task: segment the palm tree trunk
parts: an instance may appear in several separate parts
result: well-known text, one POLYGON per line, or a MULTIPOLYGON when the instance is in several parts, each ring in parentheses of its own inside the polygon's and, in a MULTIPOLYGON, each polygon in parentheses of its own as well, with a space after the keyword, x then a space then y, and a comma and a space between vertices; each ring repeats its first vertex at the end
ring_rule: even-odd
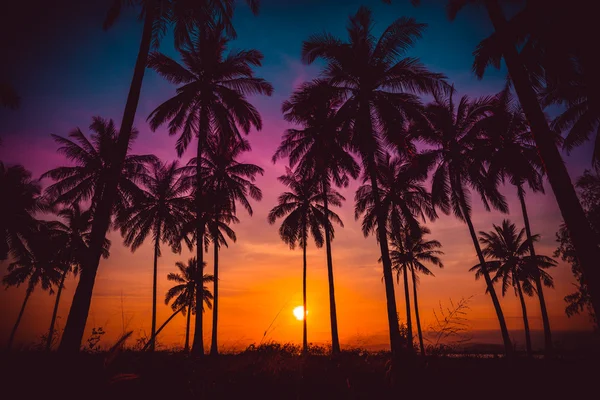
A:
POLYGON ((461 194, 461 206, 463 215, 468 226, 471 237, 481 266, 481 270, 485 280, 487 288, 493 303, 499 322, 506 355, 508 356, 512 355, 513 350, 502 309, 486 265, 485 259, 482 253, 475 230, 474 228, 463 197, 461 194))
MULTIPOLYGON (((600 269, 597 264, 600 257, 599 241, 589 224, 571 181, 567 169, 554 141, 554 135, 550 129, 532 86, 528 75, 520 60, 514 44, 503 40, 503 55, 516 92, 527 119, 531 126, 534 139, 563 218, 567 227, 583 271, 585 281, 588 287, 597 322, 600 318, 600 269)), ((485 0, 489 16, 497 32, 504 32, 508 31, 506 18, 497 0, 485 0)))
POLYGON ((121 125, 114 162, 110 178, 106 184, 104 193, 95 210, 90 237, 90 243, 86 265, 82 270, 67 320, 59 349, 62 353, 74 353, 79 351, 88 317, 95 280, 102 252, 105 237, 110 223, 111 213, 117 192, 118 178, 121 174, 131 135, 132 128, 136 112, 151 42, 154 17, 154 7, 147 7, 146 11, 142 37, 121 125))
POLYGON ((334 287, 333 266, 331 244, 331 236, 327 219, 329 214, 327 194, 328 190, 328 184, 327 179, 323 179, 322 186, 324 197, 324 204, 323 202, 326 217, 325 224, 325 238, 327 262, 329 291, 330 314, 332 343, 332 354, 340 354, 340 347, 338 334, 337 317, 336 305, 334 287))
POLYGON ((519 298, 522 310, 522 314, 523 318, 525 335, 526 341, 526 347, 527 355, 530 356, 532 355, 532 350, 530 332, 528 321, 526 305, 522 291, 520 281, 520 280, 515 278, 513 273, 513 279, 516 283, 519 298))
POLYGON ((375 170, 375 161, 371 160, 369 167, 369 172, 374 200, 374 204, 377 216, 377 234, 382 258, 383 270, 386 298, 391 351, 393 356, 398 356, 401 350, 402 342, 399 330, 398 319, 398 315, 395 298, 391 261, 389 255, 388 241, 386 229, 386 217, 382 208, 380 199, 375 170))
POLYGON ((184 348, 184 352, 189 352, 189 343, 190 329, 191 315, 192 311, 194 294, 195 292, 193 286, 189 296, 189 299, 187 307, 188 312, 187 316, 186 331, 184 348))
POLYGON ((52 316, 48 335, 46 343, 46 351, 51 351, 52 342, 54 334, 54 329, 55 323, 57 316, 58 308, 62 292, 64 286, 64 282, 69 271, 69 267, 64 269, 58 288, 52 316))
POLYGON ((210 355, 218 355, 217 333, 218 325, 218 257, 219 251, 218 240, 218 236, 217 232, 213 232, 214 261, 214 267, 213 296, 212 335, 210 355))
POLYGON ((407 349, 412 352, 413 348, 413 343, 412 322, 411 313, 410 300, 408 280, 407 266, 405 265, 403 269, 403 280, 405 296, 406 311, 407 321, 407 349))
MULTIPOLYGON (((156 323, 157 301, 157 268, 158 256, 160 251, 159 242, 161 232, 160 223, 156 230, 157 231, 154 249, 153 279, 152 315, 151 330, 151 337, 154 338, 156 335, 156 323)), ((155 351, 156 343, 152 338, 150 346, 150 351, 155 351)))
POLYGON ((411 267, 411 271, 413 286, 413 294, 414 302, 415 316, 418 334, 421 354, 424 358, 425 354, 425 350, 422 332, 419 313, 418 303, 417 288, 416 277, 414 267, 411 267))
POLYGON ((11 332, 7 346, 7 350, 10 350, 12 346, 16 332, 21 321, 26 305, 33 290, 29 288, 28 288, 26 292, 26 295, 19 313, 15 324, 11 332))
POLYGON ((184 305, 177 310, 159 327, 154 336, 150 338, 150 339, 143 348, 142 351, 146 351, 148 347, 150 347, 152 342, 155 342, 156 337, 166 326, 170 321, 186 307, 186 305, 184 305))
POLYGON ((306 290, 307 286, 307 257, 306 252, 307 232, 306 211, 303 217, 303 241, 302 245, 303 249, 303 314, 303 354, 308 354, 307 329, 307 294, 306 290))
MULTIPOLYGON (((534 269, 534 276, 538 297, 540 304, 542 318, 544 331, 545 349, 546 356, 552 353, 552 340, 549 319, 544 296, 542 282, 537 265, 534 269)), ((529 244, 531 258, 536 260, 536 255, 532 238, 532 236, 525 199, 525 193, 521 184, 517 186, 519 200, 520 200, 522 211, 527 237, 529 244)))

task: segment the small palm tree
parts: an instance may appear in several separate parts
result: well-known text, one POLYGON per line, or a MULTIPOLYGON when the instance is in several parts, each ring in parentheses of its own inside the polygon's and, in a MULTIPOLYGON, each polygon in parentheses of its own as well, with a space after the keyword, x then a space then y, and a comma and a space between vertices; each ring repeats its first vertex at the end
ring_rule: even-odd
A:
MULTIPOLYGON (((189 187, 188 182, 182 175, 182 171, 179 167, 177 161, 167 164, 159 162, 153 164, 150 173, 144 177, 145 190, 135 198, 131 208, 121 211, 118 217, 118 221, 124 240, 124 244, 134 252, 146 239, 148 235, 152 235, 154 251, 151 338, 156 336, 156 318, 158 263, 158 259, 161 255, 160 243, 168 243, 177 249, 181 228, 191 204, 187 195, 189 187)), ((155 348, 155 343, 151 342, 150 347, 152 352, 155 348)))
POLYGON ((39 198, 41 187, 39 181, 31 179, 31 173, 21 165, 7 166, 0 161, 0 201, 0 260, 6 260, 10 254, 19 254, 24 251, 27 240, 31 233, 37 229, 38 221, 34 218, 34 214, 43 208, 39 198))
MULTIPOLYGON (((532 350, 529 325, 523 291, 532 296, 535 291, 535 276, 539 275, 546 286, 553 287, 553 278, 544 270, 557 265, 552 258, 540 255, 532 256, 527 256, 529 249, 528 239, 525 239, 525 228, 518 231, 515 225, 505 219, 500 226, 494 225, 494 231, 486 232, 480 232, 480 241, 484 247, 482 251, 489 260, 487 264, 488 270, 495 271, 494 282, 502 281, 502 295, 504 296, 509 287, 513 286, 515 293, 519 298, 521 306, 526 340, 526 348, 528 356, 532 354, 532 350)), ((477 279, 484 273, 480 263, 469 270, 476 272, 477 279)), ((539 236, 535 235, 532 239, 537 240, 539 236)))
MULTIPOLYGON (((186 332, 184 349, 187 353, 189 349, 190 316, 196 313, 196 298, 195 293, 197 273, 197 263, 196 258, 189 258, 187 265, 182 262, 177 262, 176 265, 181 273, 170 273, 166 276, 168 280, 177 283, 173 287, 168 290, 165 296, 165 304, 168 305, 173 300, 171 307, 174 311, 181 310, 184 316, 187 314, 186 332)), ((206 304, 209 309, 212 309, 212 304, 213 296, 208 288, 204 284, 214 281, 213 275, 204 275, 202 280, 203 284, 203 304, 206 304)), ((201 310, 204 312, 204 305, 201 310)))
MULTIPOLYGON (((187 44, 180 50, 184 66, 163 54, 153 52, 149 59, 149 66, 172 83, 181 84, 176 95, 156 108, 149 116, 150 126, 154 130, 168 121, 170 135, 182 131, 176 146, 179 156, 183 153, 195 135, 198 139, 196 156, 199 160, 204 153, 210 136, 216 136, 219 141, 230 142, 241 137, 240 130, 247 134, 253 126, 259 131, 262 127, 262 121, 259 113, 246 97, 255 94, 271 94, 274 88, 263 79, 254 77, 253 66, 260 66, 263 56, 258 50, 232 51, 225 55, 228 39, 224 34, 224 26, 220 24, 211 30, 201 29, 193 43, 187 44)), ((197 313, 193 350, 198 355, 204 355, 204 348, 202 330, 202 313, 197 313)), ((197 232, 198 243, 203 243, 204 231, 203 222, 201 218, 203 207, 203 195, 196 196, 197 232)), ((201 163, 197 163, 196 180, 196 189, 203 188, 201 163)), ((202 276, 202 245, 197 245, 197 257, 201 266, 198 272, 202 276)), ((202 286, 197 289, 197 296, 201 299, 202 286)))
MULTIPOLYGON (((425 262, 432 264, 440 268, 444 267, 442 262, 439 256, 445 254, 438 249, 442 247, 441 243, 436 240, 425 240, 424 235, 429 234, 430 230, 423 226, 420 233, 416 238, 409 229, 404 229, 403 232, 392 240, 392 250, 390 253, 393 267, 396 272, 398 282, 400 278, 400 274, 403 274, 404 282, 404 288, 408 305, 409 300, 408 293, 408 284, 407 271, 410 270, 413 284, 413 292, 415 316, 421 353, 425 357, 425 350, 420 320, 418 304, 417 287, 418 278, 415 272, 418 272, 424 275, 435 276, 424 263, 425 262)), ((407 310, 408 319, 411 311, 407 310)))
POLYGON ((351 149, 360 156, 365 175, 369 177, 375 197, 375 208, 377 216, 377 233, 382 257, 391 348, 394 355, 400 351, 401 339, 398 325, 394 291, 394 285, 386 233, 387 218, 380 204, 377 176, 376 155, 381 153, 384 146, 397 142, 405 122, 412 118, 420 118, 422 107, 417 94, 436 92, 444 88, 443 75, 429 72, 416 58, 405 57, 407 52, 421 36, 424 26, 411 18, 400 18, 390 24, 379 38, 372 34, 373 22, 370 9, 362 6, 356 14, 351 16, 348 23, 348 41, 344 41, 328 33, 313 35, 303 44, 302 59, 309 64, 321 58, 328 64, 322 72, 322 79, 336 91, 342 99, 338 113, 342 121, 342 130, 349 134, 351 149))
POLYGON ((303 352, 307 353, 308 349, 307 332, 307 317, 306 278, 307 268, 306 251, 309 231, 318 247, 322 247, 324 240, 323 233, 324 225, 327 224, 332 236, 334 235, 332 220, 343 226, 342 222, 338 215, 330 210, 326 212, 322 204, 326 196, 329 203, 339 207, 344 199, 339 193, 332 190, 326 193, 320 192, 318 182, 314 179, 303 177, 287 168, 287 173, 277 179, 291 190, 278 196, 278 205, 269 211, 268 222, 273 225, 279 218, 284 218, 279 229, 280 238, 293 249, 298 244, 302 247, 303 253, 303 308, 305 312, 303 320, 303 352))

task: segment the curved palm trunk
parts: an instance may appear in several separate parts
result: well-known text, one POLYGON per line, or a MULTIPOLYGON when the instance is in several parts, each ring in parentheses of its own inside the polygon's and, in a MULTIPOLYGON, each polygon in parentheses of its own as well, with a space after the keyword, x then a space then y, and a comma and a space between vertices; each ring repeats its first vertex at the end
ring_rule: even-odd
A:
POLYGON ((217 333, 218 323, 218 260, 219 248, 217 244, 218 242, 218 235, 215 233, 213 233, 214 261, 214 276, 213 287, 214 285, 213 294, 213 304, 212 327, 212 331, 211 346, 210 355, 218 355, 217 333))
POLYGON ((398 315, 395 298, 391 261, 389 255, 388 242, 386 228, 386 217, 382 208, 376 177, 374 160, 371 160, 369 167, 369 172, 374 200, 374 204, 377 216, 377 233, 382 259, 384 280, 386 295, 387 312, 390 340, 391 351, 393 356, 397 356, 400 354, 402 342, 399 330, 398 319, 398 315))
POLYGON ((406 311, 407 321, 407 349, 412 352, 413 348, 413 343, 412 322, 411 313, 410 300, 408 280, 407 266, 404 266, 403 271, 403 280, 405 296, 406 311))
MULTIPOLYGON (((331 244, 331 236, 326 219, 325 224, 325 238, 327 261, 328 276, 329 292, 330 314, 332 341, 332 354, 340 354, 340 347, 338 334, 337 317, 336 305, 334 287, 333 266, 331 244)), ((325 194, 324 199, 324 207, 326 218, 329 212, 327 196, 326 195, 328 191, 328 184, 325 178, 322 183, 323 193, 325 194)))
POLYGON ((304 235, 302 248, 303 246, 303 313, 304 311, 303 320, 303 353, 306 354, 308 353, 307 330, 307 295, 306 291, 307 285, 307 262, 306 247, 307 237, 306 218, 306 214, 304 215, 303 230, 303 235, 304 235))
POLYGON ((191 316, 193 304, 194 294, 195 292, 193 287, 190 293, 187 308, 188 312, 187 314, 186 331, 184 348, 184 352, 189 352, 189 346, 190 326, 191 316))
MULTIPOLYGON (((567 227, 584 274, 584 278, 589 290, 597 321, 600 317, 600 269, 597 264, 600 257, 599 241, 589 224, 578 198, 563 160, 553 139, 554 136, 549 127, 527 73, 519 58, 517 51, 513 43, 505 41, 502 44, 504 58, 516 92, 527 119, 531 126, 534 139, 563 218, 567 227)), ((488 13, 496 31, 503 32, 508 30, 505 16, 497 0, 486 0, 488 13)))
POLYGON ((507 356, 512 355, 513 350, 511 341, 508 332, 505 320, 501 306, 487 268, 486 263, 479 244, 478 239, 469 214, 468 214, 466 205, 463 197, 461 196, 461 203, 462 212, 465 217, 465 222, 467 223, 472 240, 481 266, 481 270, 485 280, 487 288, 491 298, 499 321, 501 333, 505 349, 505 353, 507 356))
POLYGON ((186 305, 184 305, 174 312, 158 329, 153 337, 151 337, 142 350, 143 351, 147 350, 155 340, 157 336, 166 326, 170 321, 186 307, 186 305))
MULTIPOLYGON (((545 353, 548 355, 552 353, 552 341, 550 325, 543 291, 543 287, 537 266, 534 270, 534 276, 541 312, 544 331, 545 353)), ((525 200, 525 193, 521 185, 517 187, 518 191, 518 195, 521 205, 522 211, 527 237, 529 244, 530 255, 535 261, 536 257, 532 236, 525 200)))
POLYGON ((413 294, 414 302, 415 316, 418 334, 421 353, 422 356, 426 356, 422 332, 419 313, 418 302, 417 289, 416 276, 414 271, 414 267, 411 267, 411 271, 413 286, 413 294))
POLYGON ((523 321, 526 341, 526 347, 527 355, 530 356, 532 355, 532 347, 531 343, 530 330, 528 322, 527 312, 526 305, 522 291, 520 281, 513 276, 513 280, 516 281, 517 290, 522 310, 523 321))
POLYGON ((58 288, 52 316, 50 326, 46 343, 46 351, 51 351, 52 342, 54 335, 54 328, 57 316, 58 308, 62 292, 64 286, 64 282, 69 271, 69 268, 66 268, 62 275, 58 288))
POLYGON ((116 197, 117 191, 118 178, 122 171, 124 161, 130 141, 132 128, 139 99, 151 41, 155 7, 147 7, 140 46, 122 120, 111 177, 106 184, 104 193, 95 210, 90 238, 88 257, 82 270, 72 303, 62 339, 60 344, 59 351, 67 353, 73 353, 79 351, 89 312, 95 280, 102 252, 105 237, 109 227, 112 207, 116 197))
POLYGON ((27 303, 32 292, 32 290, 31 289, 27 289, 25 298, 24 300, 17 319, 15 324, 11 332, 7 346, 7 350, 10 350, 12 346, 14 339, 16 333, 21 321, 27 303))
MULTIPOLYGON (((158 256, 160 251, 159 242, 160 235, 161 233, 160 224, 159 224, 156 231, 157 231, 154 249, 153 279, 153 285, 152 308, 151 337, 154 338, 156 335, 156 323, 157 301, 157 268, 158 256)), ((152 339, 150 346, 150 352, 155 350, 156 343, 154 339, 152 339)))

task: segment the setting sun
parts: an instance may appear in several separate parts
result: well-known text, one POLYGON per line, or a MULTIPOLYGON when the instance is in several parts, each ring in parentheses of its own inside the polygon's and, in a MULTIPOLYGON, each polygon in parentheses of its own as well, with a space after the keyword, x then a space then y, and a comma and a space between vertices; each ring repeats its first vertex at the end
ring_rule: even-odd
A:
MULTIPOLYGON (((293 309, 293 314, 297 320, 302 321, 304 318, 304 310, 303 306, 298 306, 293 309)), ((306 311, 306 314, 308 314, 308 311, 306 311)))

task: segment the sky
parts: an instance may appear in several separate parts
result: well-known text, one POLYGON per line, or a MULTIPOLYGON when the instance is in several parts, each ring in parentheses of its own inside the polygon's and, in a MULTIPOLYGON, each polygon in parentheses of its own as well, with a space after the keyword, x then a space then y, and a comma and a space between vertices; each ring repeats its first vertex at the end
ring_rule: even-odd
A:
MULTIPOLYGON (((388 5, 378 0, 348 1, 262 0, 260 14, 254 17, 242 1, 237 7, 234 22, 239 38, 229 43, 232 49, 258 48, 264 55, 263 65, 255 71, 275 86, 273 96, 251 98, 263 117, 263 130, 249 134, 252 151, 241 158, 265 168, 265 174, 256 180, 264 195, 262 201, 253 203, 254 215, 239 214, 241 222, 234 226, 238 240, 220 253, 220 285, 219 337, 221 350, 233 350, 264 341, 301 342, 303 325, 293 317, 292 309, 302 303, 302 250, 292 250, 278 238, 277 226, 267 224, 267 214, 284 188, 276 178, 285 172, 285 161, 274 164, 270 161, 285 129, 292 127, 281 118, 280 105, 303 82, 318 76, 321 64, 305 65, 300 60, 301 43, 314 33, 329 32, 344 39, 347 17, 364 4, 372 9, 376 36, 396 18, 407 15, 427 24, 423 37, 408 54, 419 58, 432 71, 444 73, 460 94, 477 96, 497 93, 505 83, 506 70, 490 70, 480 82, 471 72, 472 52, 479 41, 493 31, 484 13, 473 6, 452 22, 448 21, 440 1, 423 1, 423 6, 414 9, 407 0, 388 5)), ((134 10, 127 10, 112 29, 103 32, 102 23, 109 1, 76 2, 72 0, 61 0, 32 7, 30 1, 12 5, 0 23, 3 40, 0 51, 8 56, 2 61, 0 79, 11 81, 23 99, 19 111, 0 110, 0 160, 8 164, 23 164, 36 178, 49 169, 66 164, 49 134, 67 135, 76 126, 87 132, 93 115, 120 121, 136 58, 142 27, 134 10)), ((376 237, 364 237, 353 213, 353 197, 359 181, 340 191, 347 200, 338 211, 345 227, 336 229, 333 252, 339 332, 342 346, 385 348, 388 338, 384 287, 376 237)), ((152 282, 152 247, 149 241, 133 253, 123 245, 119 232, 111 232, 111 257, 100 264, 84 339, 84 343, 94 326, 107 332, 100 343, 107 346, 125 331, 134 331, 130 344, 150 333, 152 282)), ((435 277, 421 277, 419 287, 419 305, 423 329, 427 331, 435 321, 434 311, 465 298, 469 299, 468 323, 474 337, 486 342, 501 343, 497 320, 483 281, 476 281, 468 269, 478 263, 467 227, 454 217, 442 215, 437 221, 427 224, 433 233, 429 236, 442 242, 444 269, 434 271, 435 277)), ((155 154, 164 161, 176 159, 175 142, 178 136, 169 136, 164 127, 152 132, 145 120, 152 110, 174 94, 175 87, 147 69, 134 125, 141 131, 131 150, 136 154, 155 154)), ((324 251, 311 244, 308 249, 308 341, 322 344, 330 340, 326 260, 324 251)), ((555 289, 545 289, 551 325, 555 331, 592 330, 587 315, 566 318, 563 298, 575 289, 569 266, 561 262, 551 272, 555 279, 555 289)), ((527 199, 533 231, 542 235, 536 252, 551 256, 556 247, 555 234, 562 220, 551 189, 546 182, 546 194, 527 194, 527 199)), ((38 288, 30 300, 15 340, 24 347, 38 342, 49 326, 54 297, 38 288)), ((508 217, 520 227, 523 223, 514 187, 502 187, 510 206, 509 216, 485 211, 478 201, 474 201, 473 221, 476 230, 488 230, 508 217)), ((167 273, 176 271, 175 262, 188 260, 192 255, 186 251, 176 255, 165 249, 158 263, 158 325, 170 317, 171 309, 162 300, 171 283, 166 280, 167 273)), ((24 297, 24 288, 0 289, 0 343, 6 342, 24 297)), ((523 347, 521 308, 511 290, 501 302, 513 341, 523 347)), ((165 329, 157 341, 166 348, 183 346, 186 318, 178 315, 165 329)), ((590 166, 591 151, 584 146, 564 157, 573 179, 590 166)), ((58 328, 63 329, 77 280, 69 278, 60 302, 58 328)), ((537 299, 526 299, 532 330, 543 329, 537 299)), ((396 299, 401 320, 405 320, 403 287, 396 285, 396 299)), ((161 44, 160 51, 177 59, 169 34, 161 44)), ((205 313, 205 343, 209 344, 211 313, 205 313)), ((212 270, 212 249, 206 256, 209 274, 212 270)), ((193 156, 193 149, 182 156, 181 163, 193 156)), ((9 263, 1 262, 0 275, 4 275, 9 263)))

